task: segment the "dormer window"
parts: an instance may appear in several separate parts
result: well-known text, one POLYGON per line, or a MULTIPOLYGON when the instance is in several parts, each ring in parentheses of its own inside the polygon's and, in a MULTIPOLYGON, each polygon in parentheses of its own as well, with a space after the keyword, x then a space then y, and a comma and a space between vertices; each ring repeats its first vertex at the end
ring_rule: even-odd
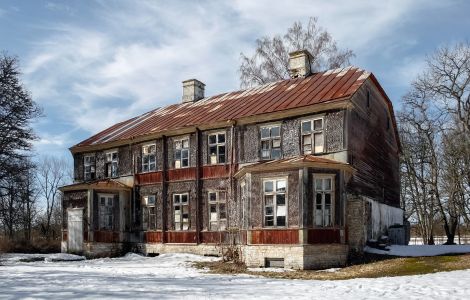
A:
POLYGON ((148 145, 144 145, 142 148, 142 171, 145 172, 155 171, 156 169, 156 145, 154 144, 150 144, 148 145))
POLYGON ((318 154, 324 152, 324 117, 318 117, 309 120, 305 120, 301 122, 302 144, 303 154, 318 154))
POLYGON ((208 136, 209 158, 209 163, 212 164, 222 164, 226 162, 226 137, 224 132, 220 133, 216 133, 210 134, 208 136))
POLYGON ((118 175, 118 152, 116 151, 110 151, 106 153, 106 174, 108 178, 117 177, 118 175))
POLYGON ((84 179, 87 180, 94 180, 96 175, 95 168, 95 156, 93 155, 85 155, 84 158, 84 179))
POLYGON ((271 125, 267 126, 262 126, 260 130, 261 138, 261 159, 277 159, 281 158, 282 154, 281 149, 281 134, 280 125, 271 125))
POLYGON ((176 169, 189 167, 189 138, 183 138, 185 139, 175 140, 174 144, 175 158, 174 162, 174 166, 176 169))

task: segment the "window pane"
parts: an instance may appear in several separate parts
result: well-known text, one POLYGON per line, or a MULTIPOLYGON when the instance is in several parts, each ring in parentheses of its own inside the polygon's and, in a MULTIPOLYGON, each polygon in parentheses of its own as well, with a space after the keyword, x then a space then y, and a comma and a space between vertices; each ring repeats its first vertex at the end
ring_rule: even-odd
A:
POLYGON ((180 160, 176 160, 175 163, 175 168, 178 168, 176 169, 181 168, 181 161, 180 160))
POLYGON ((176 160, 180 160, 181 158, 181 150, 176 150, 175 153, 175 158, 176 160))
POLYGON ((219 146, 218 150, 219 152, 219 154, 220 156, 224 156, 225 158, 225 146, 219 146))
POLYGON ((176 141, 175 144, 175 149, 181 149, 182 147, 182 142, 180 141, 176 141))
POLYGON ((113 161, 116 161, 117 159, 117 152, 113 152, 115 153, 112 153, 112 157, 113 161))
POLYGON ((315 190, 320 191, 323 189, 322 182, 323 182, 322 179, 315 179, 315 190))
POLYGON ((187 139, 185 140, 183 140, 182 143, 182 147, 185 148, 189 148, 189 140, 187 139))
POLYGON ((285 205, 285 194, 277 194, 276 197, 276 204, 279 205, 285 205))
POLYGON ((272 216, 274 211, 273 212, 273 208, 272 206, 268 206, 266 207, 265 208, 265 215, 268 216, 272 216))
POLYGON ((311 130, 311 121, 303 121, 301 127, 302 133, 309 133, 311 130))
POLYGON ((277 226, 286 226, 286 217, 284 216, 277 216, 277 226))
POLYGON ((327 206, 331 206, 331 194, 329 193, 325 193, 325 207, 327 206))
POLYGON ((210 192, 209 195, 209 201, 211 202, 215 202, 217 200, 217 196, 215 192, 210 192))
POLYGON ((226 211, 225 204, 222 203, 219 205, 219 209, 220 219, 226 219, 226 211))
POLYGON ((225 143, 225 134, 218 134, 218 143, 225 143))
POLYGON ((209 149, 209 154, 210 156, 214 156, 214 158, 217 154, 217 146, 210 146, 209 149))
POLYGON ((331 191, 332 187, 332 182, 331 178, 327 178, 323 180, 324 188, 324 190, 329 191, 331 191))
POLYGON ((213 204, 211 205, 210 206, 210 213, 216 213, 217 212, 216 205, 217 204, 213 204))
POLYGON ((101 197, 100 200, 101 206, 105 206, 105 201, 106 201, 104 197, 101 197))
POLYGON ((174 195, 174 203, 176 204, 180 203, 180 195, 174 195))
POLYGON ((273 181, 266 181, 265 184, 265 192, 272 192, 273 190, 273 181))
POLYGON ((274 149, 272 149, 271 152, 271 158, 273 159, 277 159, 281 158, 281 150, 278 148, 274 149))
POLYGON ((264 138, 269 138, 270 136, 270 132, 269 128, 264 127, 262 128, 261 129, 261 136, 262 140, 264 138))
POLYGON ((274 217, 272 216, 266 216, 265 219, 265 226, 274 226, 274 217))
POLYGON ((189 156, 189 150, 185 149, 183 150, 181 150, 181 155, 182 159, 188 158, 189 156))
POLYGON ((151 145, 149 148, 149 153, 155 153, 156 151, 156 145, 151 145))
POLYGON ((315 133, 314 136, 315 148, 315 153, 319 153, 323 152, 324 145, 323 140, 323 133, 315 133))
POLYGON ((226 162, 225 155, 225 151, 221 152, 220 151, 219 149, 219 163, 224 163, 226 162))
POLYGON ((188 201, 188 195, 187 194, 183 194, 182 196, 181 194, 181 202, 183 203, 187 203, 188 201))
POLYGON ((280 216, 286 216, 286 206, 282 205, 284 206, 279 206, 277 207, 277 211, 276 215, 279 217, 280 216))
POLYGON ((277 139, 276 139, 272 141, 272 147, 275 148, 280 148, 281 146, 281 140, 277 139))
POLYGON ((316 193, 316 204, 317 208, 321 209, 322 207, 322 194, 320 193, 316 193))
POLYGON ((189 159, 187 158, 183 158, 181 164, 182 167, 188 167, 189 165, 189 159))
POLYGON ((279 192, 285 192, 286 190, 286 181, 284 180, 278 180, 276 184, 276 191, 279 192))
POLYGON ((209 135, 209 144, 216 144, 217 140, 216 142, 216 136, 214 133, 213 135, 209 135))
POLYGON ((148 204, 150 205, 154 205, 155 203, 155 196, 149 196, 148 199, 148 204))
POLYGON ((271 130, 271 137, 280 137, 280 126, 275 126, 277 127, 272 127, 271 130))
POLYGON ((304 147, 307 145, 311 145, 312 143, 312 139, 310 134, 308 135, 304 135, 303 138, 303 143, 304 147))
POLYGON ((265 195, 265 205, 268 206, 273 206, 274 204, 274 196, 272 195, 265 195))
POLYGON ((318 120, 314 120, 314 130, 319 130, 323 129, 323 120, 321 119, 316 119, 318 120))
POLYGON ((220 201, 224 202, 226 199, 226 192, 219 192, 219 201, 220 201))

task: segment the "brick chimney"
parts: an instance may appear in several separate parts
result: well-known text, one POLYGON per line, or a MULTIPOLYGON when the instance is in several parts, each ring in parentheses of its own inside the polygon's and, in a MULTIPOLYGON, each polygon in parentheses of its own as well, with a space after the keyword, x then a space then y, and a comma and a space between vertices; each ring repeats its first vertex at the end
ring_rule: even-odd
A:
POLYGON ((194 79, 190 79, 182 82, 183 84, 183 91, 182 102, 184 103, 191 102, 195 102, 199 100, 204 98, 204 96, 205 84, 198 80, 194 79))
POLYGON ((312 56, 307 50, 300 50, 289 53, 289 63, 288 65, 291 78, 305 77, 311 74, 311 67, 310 63, 312 56))

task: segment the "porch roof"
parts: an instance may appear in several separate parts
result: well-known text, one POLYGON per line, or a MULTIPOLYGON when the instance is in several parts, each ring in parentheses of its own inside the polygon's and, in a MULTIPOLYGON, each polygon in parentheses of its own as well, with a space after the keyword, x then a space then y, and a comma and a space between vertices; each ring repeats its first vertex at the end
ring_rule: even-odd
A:
POLYGON ((357 170, 349 164, 321 157, 310 155, 301 155, 296 157, 273 160, 264 162, 255 163, 241 167, 234 175, 237 179, 241 177, 247 173, 254 172, 276 171, 295 168, 308 167, 327 169, 343 170, 349 173, 353 173, 357 170))
POLYGON ((76 183, 69 185, 63 186, 58 189, 62 191, 63 192, 68 191, 72 191, 88 189, 93 188, 91 189, 120 190, 129 190, 132 188, 131 187, 117 180, 113 179, 99 179, 93 181, 76 183))

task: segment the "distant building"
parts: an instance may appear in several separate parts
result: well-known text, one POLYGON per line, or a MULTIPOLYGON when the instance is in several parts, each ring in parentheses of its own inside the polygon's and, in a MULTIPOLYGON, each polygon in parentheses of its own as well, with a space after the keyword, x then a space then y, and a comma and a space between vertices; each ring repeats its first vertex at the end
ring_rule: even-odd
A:
POLYGON ((367 240, 376 238, 385 232, 390 225, 403 223, 403 212, 399 207, 399 158, 400 146, 392 104, 373 74, 354 67, 343 68, 311 74, 307 51, 299 51, 291 54, 289 65, 292 78, 245 90, 205 97, 203 83, 195 79, 184 81, 182 103, 156 109, 113 126, 73 146, 75 184, 63 187, 63 251, 102 254, 131 244, 146 253, 189 252, 199 254, 220 254, 220 245, 234 242, 241 247, 243 260, 250 266, 282 265, 289 268, 304 269, 344 265, 351 250, 361 252, 367 240))

